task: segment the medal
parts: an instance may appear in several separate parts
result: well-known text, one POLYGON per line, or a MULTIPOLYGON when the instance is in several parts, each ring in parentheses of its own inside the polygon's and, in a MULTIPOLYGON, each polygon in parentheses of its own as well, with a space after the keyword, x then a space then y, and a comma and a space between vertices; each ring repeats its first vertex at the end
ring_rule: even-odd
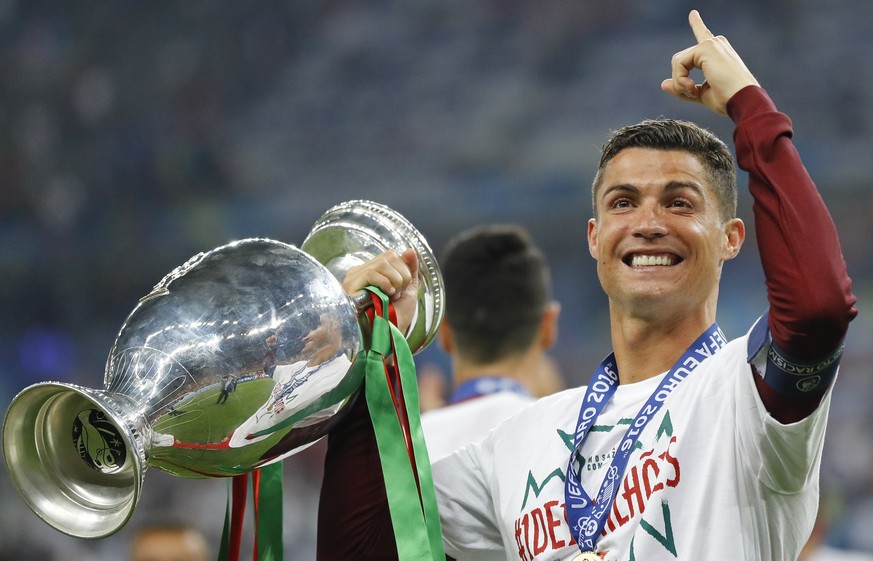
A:
POLYGON ((658 412, 673 390, 707 358, 712 355, 725 344, 725 337, 714 322, 688 348, 665 375, 653 392, 637 413, 618 445, 612 461, 594 499, 583 488, 581 477, 582 457, 581 450, 588 433, 615 392, 619 383, 617 364, 614 354, 610 354, 599 366, 585 391, 574 436, 573 448, 568 465, 565 480, 565 503, 567 522, 582 553, 575 557, 572 561, 603 561, 594 551, 598 540, 603 533, 607 518, 626 468, 640 436, 645 428, 658 412))

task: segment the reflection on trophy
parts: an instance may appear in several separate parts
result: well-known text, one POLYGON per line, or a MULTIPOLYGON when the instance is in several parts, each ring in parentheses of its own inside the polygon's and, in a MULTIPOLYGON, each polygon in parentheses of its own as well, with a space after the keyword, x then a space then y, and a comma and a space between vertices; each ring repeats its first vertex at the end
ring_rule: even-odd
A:
POLYGON ((360 387, 359 369, 350 368, 362 346, 366 292, 349 299, 339 283, 349 268, 388 250, 416 249, 421 277, 418 313, 406 337, 413 352, 424 348, 435 336, 443 315, 443 283, 431 250, 419 232, 394 210, 369 201, 352 201, 333 207, 317 221, 301 247, 261 238, 240 240, 195 256, 165 276, 135 307, 123 324, 107 358, 103 389, 97 390, 66 383, 44 382, 24 388, 11 402, 3 423, 3 450, 11 480, 29 507, 52 527, 73 537, 105 538, 122 527, 134 513, 148 465, 176 475, 195 478, 235 476, 281 460, 315 443, 341 419, 344 408, 360 387))

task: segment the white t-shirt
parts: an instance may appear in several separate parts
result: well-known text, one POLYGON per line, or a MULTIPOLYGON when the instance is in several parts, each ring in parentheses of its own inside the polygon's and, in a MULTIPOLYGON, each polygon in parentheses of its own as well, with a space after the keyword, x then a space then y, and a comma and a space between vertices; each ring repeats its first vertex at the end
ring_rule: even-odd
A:
POLYGON ((501 391, 425 412, 421 417, 421 423, 426 442, 429 457, 432 462, 470 443, 481 441, 497 425, 534 401, 532 396, 510 391, 501 391))
MULTIPOLYGON (((642 433, 630 460, 598 546, 606 561, 671 561, 682 560, 779 561, 795 559, 811 530, 817 508, 819 466, 831 391, 812 415, 797 423, 783 425, 769 416, 758 395, 747 359, 747 336, 730 342, 680 383, 642 433)), ((492 557, 494 551, 502 551, 508 560, 571 560, 579 553, 564 514, 564 479, 585 387, 568 390, 539 400, 496 428, 482 443, 470 445, 433 463, 433 472, 447 554, 463 560, 492 557)), ((591 430, 582 448, 582 484, 587 493, 595 496, 625 430, 662 379, 663 375, 637 383, 620 385, 591 430)))

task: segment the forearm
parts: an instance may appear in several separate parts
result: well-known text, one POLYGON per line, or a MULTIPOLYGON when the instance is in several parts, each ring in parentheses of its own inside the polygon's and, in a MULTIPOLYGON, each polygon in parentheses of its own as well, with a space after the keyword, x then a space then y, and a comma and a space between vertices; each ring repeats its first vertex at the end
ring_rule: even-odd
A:
POLYGON ((734 136, 739 166, 749 172, 749 188, 752 195, 758 245, 765 274, 770 308, 769 322, 771 335, 780 348, 798 359, 816 359, 828 356, 838 348, 857 310, 835 226, 827 209, 791 141, 792 130, 789 118, 779 112, 761 88, 750 86, 739 92, 728 104, 728 112, 738 125, 734 136))

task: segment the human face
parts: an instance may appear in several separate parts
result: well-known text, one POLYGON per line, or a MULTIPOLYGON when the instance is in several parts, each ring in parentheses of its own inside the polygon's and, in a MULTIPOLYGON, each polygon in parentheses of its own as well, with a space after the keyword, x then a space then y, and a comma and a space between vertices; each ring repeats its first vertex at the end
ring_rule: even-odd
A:
POLYGON ((620 152, 605 166, 595 197, 597 219, 590 219, 588 226, 589 251, 596 260, 599 279, 610 300, 612 310, 623 314, 666 321, 671 317, 706 316, 708 321, 714 321, 719 279, 723 262, 737 255, 744 238, 744 226, 738 218, 724 222, 720 219, 717 199, 706 170, 696 156, 684 151, 629 148, 620 152))

